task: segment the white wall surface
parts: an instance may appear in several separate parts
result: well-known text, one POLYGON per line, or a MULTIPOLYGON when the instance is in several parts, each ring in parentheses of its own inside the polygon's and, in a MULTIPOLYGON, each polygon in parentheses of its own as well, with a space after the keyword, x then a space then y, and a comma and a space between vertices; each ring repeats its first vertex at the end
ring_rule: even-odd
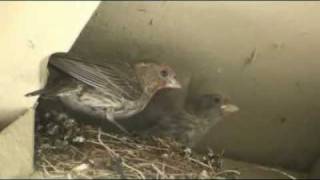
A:
POLYGON ((86 2, 69 1, 63 2, 36 2, 0 2, 0 9, 0 66, 0 127, 16 118, 20 114, 35 103, 36 97, 32 98, 23 97, 26 93, 37 89, 41 87, 39 72, 43 71, 44 66, 40 69, 40 62, 52 53, 59 51, 68 51, 98 5, 100 1, 86 2))

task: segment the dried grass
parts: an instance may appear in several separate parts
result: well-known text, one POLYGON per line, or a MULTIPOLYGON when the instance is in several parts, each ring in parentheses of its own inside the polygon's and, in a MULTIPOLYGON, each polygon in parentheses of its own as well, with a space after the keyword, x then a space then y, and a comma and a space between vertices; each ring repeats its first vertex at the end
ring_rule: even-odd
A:
POLYGON ((211 178, 223 179, 228 178, 234 178, 241 173, 234 170, 223 170, 214 162, 219 160, 210 158, 209 155, 205 157, 192 153, 190 149, 186 149, 180 144, 175 141, 168 139, 154 138, 144 139, 137 137, 129 137, 111 134, 103 132, 99 129, 89 125, 85 125, 82 129, 81 137, 79 142, 66 144, 61 147, 54 145, 49 145, 50 137, 44 135, 40 136, 40 145, 38 146, 37 165, 44 178, 92 179, 101 178, 108 179, 106 178, 147 179, 153 178, 156 179, 175 179, 198 178, 202 179, 211 178))

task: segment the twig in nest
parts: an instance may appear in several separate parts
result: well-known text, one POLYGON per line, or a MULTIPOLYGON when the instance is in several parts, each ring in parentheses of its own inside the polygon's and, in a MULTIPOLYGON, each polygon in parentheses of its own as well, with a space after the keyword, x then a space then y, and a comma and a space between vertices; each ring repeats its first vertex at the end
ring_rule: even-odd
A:
MULTIPOLYGON (((141 162, 145 162, 143 163, 139 163, 138 167, 139 166, 145 166, 150 164, 149 161, 149 160, 138 158, 131 158, 127 157, 128 160, 136 160, 141 162)), ((179 168, 169 165, 165 163, 159 162, 153 162, 156 164, 162 165, 166 167, 176 171, 183 172, 183 170, 179 168)))
POLYGON ((267 167, 261 166, 257 166, 257 168, 264 170, 276 172, 281 174, 289 178, 289 179, 296 180, 297 178, 285 172, 278 169, 267 167))
POLYGON ((71 169, 71 171, 78 172, 84 171, 85 170, 89 168, 89 164, 84 163, 82 164, 81 164, 71 169))
POLYGON ((212 167, 196 159, 189 157, 188 158, 189 160, 196 163, 209 169, 212 169, 212 167))
POLYGON ((123 161, 123 166, 135 172, 139 175, 141 179, 146 179, 146 178, 143 173, 139 170, 129 165, 124 162, 123 161))
MULTIPOLYGON (((132 142, 128 142, 119 137, 107 133, 101 132, 101 135, 114 139, 120 142, 122 143, 120 144, 125 144, 129 146, 130 147, 134 148, 141 147, 141 144, 139 144, 132 142)), ((142 147, 145 149, 151 149, 163 151, 168 151, 168 148, 162 148, 148 145, 144 144, 143 145, 142 147)), ((90 130, 87 132, 95 133, 95 131, 94 130, 90 130)), ((165 146, 168 147, 168 145, 165 146)), ((160 141, 159 139, 158 141, 160 141)))
POLYGON ((59 172, 59 173, 64 172, 62 171, 56 168, 58 167, 55 166, 44 157, 42 157, 42 160, 46 162, 50 167, 54 169, 54 171, 59 172))
POLYGON ((87 156, 89 155, 87 155, 79 150, 79 149, 72 145, 70 147, 74 150, 76 151, 83 156, 83 159, 80 160, 81 162, 89 157, 87 156))
POLYGON ((120 156, 115 152, 101 140, 101 130, 99 127, 98 134, 98 140, 101 145, 107 150, 110 155, 115 161, 117 163, 120 163, 118 164, 117 164, 116 169, 118 173, 119 173, 122 179, 125 179, 126 178, 123 172, 121 165, 121 164, 125 165, 124 164, 121 160, 120 156))
MULTIPOLYGON (((125 144, 133 148, 134 148, 136 147, 131 144, 133 143, 127 142, 124 140, 114 135, 113 135, 106 133, 101 132, 101 129, 99 129, 99 131, 101 134, 102 135, 116 140, 122 143, 123 144, 125 144)), ((91 132, 93 132, 92 130, 91 132)))
POLYGON ((161 144, 160 145, 164 146, 166 149, 167 151, 170 147, 171 146, 162 139, 158 137, 152 136, 152 139, 157 142, 161 144))
POLYGON ((101 130, 99 127, 98 133, 98 137, 97 135, 98 139, 98 140, 100 144, 101 145, 108 151, 111 157, 116 157, 119 155, 113 151, 110 147, 105 144, 104 143, 101 139, 101 130))
POLYGON ((99 145, 105 148, 108 153, 114 162, 117 163, 119 162, 118 166, 116 166, 116 170, 121 177, 121 178, 125 179, 125 175, 123 173, 122 169, 119 168, 123 168, 121 166, 121 164, 124 164, 118 161, 121 161, 121 159, 119 155, 103 142, 101 138, 101 129, 99 128, 97 137, 98 141, 98 142, 91 140, 86 141, 88 142, 99 145))
POLYGON ((95 127, 85 127, 84 135, 87 139, 79 146, 71 144, 67 144, 67 151, 63 152, 58 149, 49 150, 46 146, 42 148, 42 154, 48 162, 42 159, 42 174, 50 177, 57 176, 73 178, 108 178, 120 176, 124 179, 124 172, 128 179, 134 178, 145 179, 150 177, 154 178, 156 177, 160 179, 165 178, 176 178, 197 177, 200 171, 204 169, 211 173, 209 175, 214 175, 215 169, 214 170, 215 163, 211 165, 201 161, 197 156, 191 158, 191 156, 187 157, 183 156, 182 151, 183 146, 177 142, 171 139, 163 139, 159 138, 147 139, 142 139, 131 137, 123 137, 106 133, 100 129, 95 127), (82 171, 71 171, 82 164, 89 164, 91 166, 82 171), (164 153, 169 155, 162 157, 164 153), (112 167, 110 170, 110 163, 112 167))
POLYGON ((51 175, 48 171, 44 165, 41 165, 42 168, 44 173, 47 175, 45 176, 51 176, 51 175))
POLYGON ((156 165, 152 164, 151 165, 151 166, 157 173, 158 174, 163 178, 167 178, 166 174, 159 169, 156 165))
POLYGON ((160 163, 162 164, 162 171, 165 175, 165 169, 166 165, 164 163, 160 163))
POLYGON ((238 175, 240 175, 240 172, 235 170, 225 170, 223 171, 222 171, 215 173, 215 176, 218 176, 224 174, 230 173, 238 175))

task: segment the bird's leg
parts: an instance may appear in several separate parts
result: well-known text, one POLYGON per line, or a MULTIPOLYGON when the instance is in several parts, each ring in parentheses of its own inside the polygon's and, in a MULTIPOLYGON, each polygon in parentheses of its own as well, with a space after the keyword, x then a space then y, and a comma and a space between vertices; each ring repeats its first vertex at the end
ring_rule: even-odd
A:
POLYGON ((123 132, 128 135, 130 134, 124 127, 117 122, 115 120, 113 116, 113 110, 112 108, 108 108, 107 110, 106 108, 106 118, 108 121, 112 123, 116 126, 123 132))

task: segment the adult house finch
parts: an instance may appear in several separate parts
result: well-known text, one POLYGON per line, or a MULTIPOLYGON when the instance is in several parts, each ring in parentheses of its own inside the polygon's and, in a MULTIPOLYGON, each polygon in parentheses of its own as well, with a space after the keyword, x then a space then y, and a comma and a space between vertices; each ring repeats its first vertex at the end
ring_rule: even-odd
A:
POLYGON ((237 106, 229 103, 227 98, 219 94, 205 94, 196 97, 192 99, 186 103, 186 108, 181 110, 177 112, 173 112, 157 118, 158 124, 142 133, 143 136, 148 136, 167 137, 172 138, 178 141, 187 146, 192 147, 216 124, 222 120, 223 120, 224 115, 238 111, 239 109, 237 106))
POLYGON ((126 63, 108 62, 92 63, 84 62, 81 58, 65 53, 55 53, 49 57, 48 66, 69 76, 63 80, 58 79, 57 83, 51 88, 46 88, 26 94, 26 96, 32 96, 40 94, 44 98, 58 97, 64 105, 74 110, 95 116, 102 116, 126 133, 129 132, 123 127, 115 120, 129 117, 142 111, 156 92, 163 89, 170 88, 182 88, 176 78, 176 74, 172 68, 165 64, 147 63, 138 63, 134 65, 130 65, 126 63))
POLYGON ((189 74, 186 72, 177 70, 175 71, 179 71, 179 82, 183 88, 176 90, 166 89, 159 92, 153 97, 146 108, 141 112, 129 118, 120 120, 118 122, 127 128, 130 132, 134 132, 138 134, 143 131, 150 128, 157 124, 160 119, 170 113, 178 111, 184 106, 186 98, 188 93, 188 89, 190 78, 189 74))

